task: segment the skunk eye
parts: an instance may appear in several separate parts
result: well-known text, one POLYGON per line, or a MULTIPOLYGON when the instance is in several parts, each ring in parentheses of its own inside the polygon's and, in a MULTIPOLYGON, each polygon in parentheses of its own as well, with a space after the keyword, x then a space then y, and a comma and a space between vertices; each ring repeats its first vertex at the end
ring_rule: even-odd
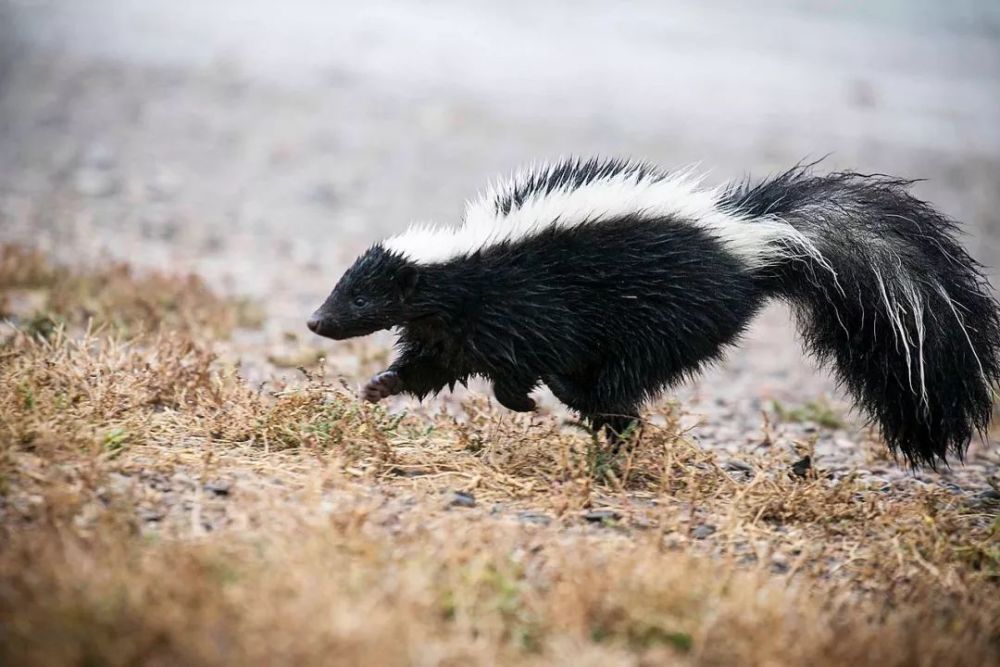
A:
POLYGON ((358 296, 353 301, 354 306, 361 307, 365 306, 368 302, 366 298, 358 296))

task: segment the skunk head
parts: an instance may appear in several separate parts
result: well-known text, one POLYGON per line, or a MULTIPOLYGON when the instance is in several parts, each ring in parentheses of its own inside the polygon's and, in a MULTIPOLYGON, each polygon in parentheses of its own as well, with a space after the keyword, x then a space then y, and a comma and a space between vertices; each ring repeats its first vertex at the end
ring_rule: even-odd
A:
POLYGON ((318 335, 339 340, 365 335, 405 323, 409 318, 409 301, 416 287, 418 275, 417 268, 398 254, 388 251, 380 244, 376 244, 357 259, 341 278, 325 301, 308 320, 308 328, 318 335))

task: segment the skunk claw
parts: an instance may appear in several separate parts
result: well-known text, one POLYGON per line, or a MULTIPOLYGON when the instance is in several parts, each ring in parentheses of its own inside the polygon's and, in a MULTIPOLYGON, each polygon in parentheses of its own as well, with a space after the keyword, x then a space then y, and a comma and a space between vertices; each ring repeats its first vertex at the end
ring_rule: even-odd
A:
POLYGON ((363 388, 362 395, 365 400, 372 403, 376 403, 389 396, 397 394, 402 391, 402 382, 398 374, 394 371, 384 371, 373 376, 363 388))

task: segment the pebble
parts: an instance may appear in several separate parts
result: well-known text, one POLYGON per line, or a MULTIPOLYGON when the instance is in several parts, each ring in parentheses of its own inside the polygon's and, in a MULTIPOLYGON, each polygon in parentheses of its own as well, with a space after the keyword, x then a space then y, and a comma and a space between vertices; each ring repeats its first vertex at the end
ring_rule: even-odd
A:
POLYGON ((525 523, 548 526, 551 522, 551 517, 543 513, 530 511, 519 512, 518 517, 519 521, 525 523))
POLYGON ((700 524, 694 528, 691 534, 693 538, 701 540, 701 539, 705 539, 712 535, 716 532, 716 527, 709 524, 700 524))
POLYGON ((217 496, 227 496, 230 494, 231 486, 229 482, 224 480, 213 480, 204 485, 205 490, 217 496))
POLYGON ((964 491, 961 486, 955 483, 948 481, 941 482, 941 486, 945 489, 954 494, 960 494, 964 491))
POLYGON ((591 510, 583 515, 583 517, 587 522, 600 523, 617 521, 621 519, 621 514, 616 511, 608 509, 591 510))
POLYGON ((751 466, 740 461, 731 460, 722 465, 732 479, 738 482, 746 482, 753 478, 754 471, 751 466))
POLYGON ((981 500, 986 501, 1000 501, 1000 491, 992 488, 987 489, 979 493, 977 497, 981 500))
POLYGON ((777 574, 785 574, 790 568, 787 557, 780 553, 774 553, 771 557, 771 571, 777 574))
POLYGON ((138 511, 138 518, 144 522, 149 523, 159 522, 167 515, 162 509, 156 508, 152 508, 150 509, 143 509, 138 511))
POLYGON ((794 474, 799 477, 805 478, 810 470, 812 469, 812 460, 808 455, 792 464, 791 469, 794 474))
POLYGON ((448 505, 450 507, 460 507, 471 508, 476 506, 476 501, 472 493, 461 491, 454 491, 448 505))

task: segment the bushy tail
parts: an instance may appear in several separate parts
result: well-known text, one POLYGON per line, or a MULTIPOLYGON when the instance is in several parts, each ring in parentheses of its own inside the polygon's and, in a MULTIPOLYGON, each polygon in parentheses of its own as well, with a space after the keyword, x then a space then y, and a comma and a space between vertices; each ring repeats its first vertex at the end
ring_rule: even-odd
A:
POLYGON ((844 173, 817 176, 802 166, 759 184, 735 186, 723 195, 723 205, 750 218, 774 217, 788 223, 803 235, 809 247, 798 253, 786 247, 774 249, 780 261, 760 269, 762 280, 770 292, 794 304, 807 348, 822 361, 831 363, 840 381, 877 422, 891 450, 901 452, 912 464, 934 465, 951 453, 961 460, 975 431, 984 432, 990 419, 995 387, 1000 383, 1000 310, 980 267, 956 241, 956 224, 907 192, 910 182, 885 176, 844 173))

